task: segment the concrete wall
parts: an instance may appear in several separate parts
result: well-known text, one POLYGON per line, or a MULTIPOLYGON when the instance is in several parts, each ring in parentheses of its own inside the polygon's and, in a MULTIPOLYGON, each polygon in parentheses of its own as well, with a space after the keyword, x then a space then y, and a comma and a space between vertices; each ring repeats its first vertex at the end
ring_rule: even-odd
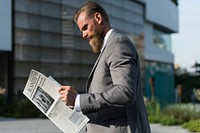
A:
POLYGON ((145 17, 146 21, 148 21, 152 23, 157 24, 161 26, 162 26, 168 30, 170 30, 172 32, 177 32, 179 31, 178 10, 177 6, 170 0, 158 0, 154 1, 150 0, 140 0, 144 2, 145 2, 146 7, 145 8, 145 17))

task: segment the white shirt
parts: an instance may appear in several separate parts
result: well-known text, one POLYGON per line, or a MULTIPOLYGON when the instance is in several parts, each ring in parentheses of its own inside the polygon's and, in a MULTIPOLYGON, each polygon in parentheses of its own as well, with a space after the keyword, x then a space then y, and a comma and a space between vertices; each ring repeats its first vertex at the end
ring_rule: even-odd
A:
POLYGON ((110 29, 106 34, 103 41, 103 45, 101 49, 101 53, 102 51, 106 45, 107 43, 107 41, 110 35, 113 31, 113 29, 110 29))
MULTIPOLYGON (((102 52, 102 51, 105 47, 107 43, 107 41, 110 35, 113 31, 113 29, 110 29, 106 34, 103 41, 103 45, 100 51, 102 52)), ((80 102, 80 95, 79 93, 76 97, 75 102, 75 107, 74 107, 78 113, 79 112, 81 111, 80 102)))

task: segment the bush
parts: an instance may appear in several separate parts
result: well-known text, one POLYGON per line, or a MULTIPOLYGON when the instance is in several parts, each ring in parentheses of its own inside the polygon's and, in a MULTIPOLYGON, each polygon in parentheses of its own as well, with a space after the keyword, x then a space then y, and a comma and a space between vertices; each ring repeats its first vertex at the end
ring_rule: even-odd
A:
POLYGON ((163 111, 163 114, 167 115, 174 118, 175 119, 176 119, 181 123, 179 124, 184 124, 182 123, 187 122, 193 119, 198 119, 200 118, 199 113, 195 111, 188 108, 183 108, 179 105, 174 105, 166 107, 163 111))
POLYGON ((181 120, 177 119, 172 116, 167 115, 163 115, 160 119, 160 123, 163 125, 169 125, 167 126, 174 125, 178 125, 182 123, 181 120))
POLYGON ((183 124, 183 127, 188 129, 189 131, 194 132, 200 132, 200 119, 196 120, 192 120, 188 122, 183 124))
POLYGON ((5 109, 6 110, 4 116, 5 117, 23 118, 34 118, 38 117, 43 118, 46 116, 44 115, 43 115, 39 109, 33 105, 33 103, 26 99, 22 100, 21 100, 17 102, 15 102, 5 109))
POLYGON ((5 96, 0 95, 0 115, 2 116, 4 114, 4 110, 6 105, 5 104, 6 100, 5 102, 5 96))
POLYGON ((160 116, 156 116, 150 115, 148 117, 149 122, 152 123, 160 123, 160 116))
POLYGON ((168 106, 162 111, 163 117, 161 120, 161 123, 164 125, 180 125, 191 120, 199 119, 200 118, 199 113, 193 110, 191 110, 187 108, 183 108, 179 105, 171 105, 169 106, 168 106))
POLYGON ((151 123, 161 123, 163 125, 180 125, 186 122, 188 122, 192 120, 195 120, 200 119, 200 116, 198 112, 193 109, 190 108, 185 105, 170 105, 166 107, 161 111, 160 108, 159 103, 155 101, 152 101, 146 104, 146 105, 149 121, 151 123))
POLYGON ((25 102, 18 103, 16 108, 15 111, 15 116, 13 117, 22 118, 30 118, 30 117, 32 118, 37 117, 41 117, 42 114, 41 113, 39 109, 29 101, 25 101, 25 102))
POLYGON ((151 101, 146 103, 146 107, 149 121, 151 123, 159 123, 160 121, 160 106, 158 102, 153 98, 152 97, 151 101))

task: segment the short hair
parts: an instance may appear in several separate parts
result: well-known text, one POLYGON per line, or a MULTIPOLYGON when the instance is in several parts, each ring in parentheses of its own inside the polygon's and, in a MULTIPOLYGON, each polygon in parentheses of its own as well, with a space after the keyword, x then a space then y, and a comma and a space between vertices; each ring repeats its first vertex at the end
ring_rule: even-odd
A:
POLYGON ((107 14, 103 7, 99 4, 93 0, 91 0, 89 1, 84 4, 78 9, 77 10, 74 15, 74 20, 77 24, 77 20, 80 14, 80 13, 85 12, 86 12, 87 16, 90 17, 95 13, 97 12, 101 14, 103 16, 103 20, 104 20, 109 23, 109 19, 107 14))

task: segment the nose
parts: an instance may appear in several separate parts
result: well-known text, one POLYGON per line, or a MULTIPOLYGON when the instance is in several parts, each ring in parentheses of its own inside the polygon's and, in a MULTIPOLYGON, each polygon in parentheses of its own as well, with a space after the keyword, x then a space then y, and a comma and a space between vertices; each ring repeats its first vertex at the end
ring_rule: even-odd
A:
POLYGON ((85 38, 87 38, 87 34, 84 30, 82 33, 82 37, 85 38))

